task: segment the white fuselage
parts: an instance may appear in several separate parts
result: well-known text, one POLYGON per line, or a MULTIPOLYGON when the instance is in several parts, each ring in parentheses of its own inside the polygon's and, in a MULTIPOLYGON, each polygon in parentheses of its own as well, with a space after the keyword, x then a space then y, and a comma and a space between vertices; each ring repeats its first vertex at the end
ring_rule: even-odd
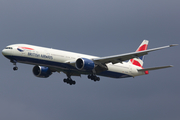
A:
MULTIPOLYGON (((76 67, 68 63, 70 63, 75 61, 79 58, 86 58, 92 60, 98 58, 100 58, 99 57, 88 55, 71 52, 54 49, 25 44, 14 44, 6 47, 2 52, 4 56, 11 60, 16 60, 17 62, 29 64, 36 65, 44 66, 53 68, 57 71, 64 71, 69 70, 76 71, 81 74, 89 74, 85 72, 77 69, 76 68, 76 67)), ((114 64, 110 63, 106 64, 108 70, 97 74, 99 75, 109 77, 118 78, 133 77, 146 74, 142 71, 138 71, 137 69, 143 69, 128 62, 123 62, 121 63, 114 64)))

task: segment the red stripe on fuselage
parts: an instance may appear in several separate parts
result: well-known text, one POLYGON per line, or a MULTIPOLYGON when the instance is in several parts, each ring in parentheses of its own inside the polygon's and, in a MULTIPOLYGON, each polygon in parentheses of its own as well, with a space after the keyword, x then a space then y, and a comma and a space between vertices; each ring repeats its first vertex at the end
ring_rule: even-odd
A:
POLYGON ((35 50, 34 49, 26 47, 19 47, 19 48, 31 50, 35 50))

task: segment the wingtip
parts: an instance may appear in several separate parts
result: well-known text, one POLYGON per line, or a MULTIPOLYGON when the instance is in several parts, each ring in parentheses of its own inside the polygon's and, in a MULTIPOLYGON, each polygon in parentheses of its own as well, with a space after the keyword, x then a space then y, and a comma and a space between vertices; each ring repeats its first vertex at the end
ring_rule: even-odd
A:
POLYGON ((173 65, 169 65, 169 67, 173 67, 173 65))
POLYGON ((177 44, 173 44, 169 45, 170 47, 177 46, 179 45, 177 44))

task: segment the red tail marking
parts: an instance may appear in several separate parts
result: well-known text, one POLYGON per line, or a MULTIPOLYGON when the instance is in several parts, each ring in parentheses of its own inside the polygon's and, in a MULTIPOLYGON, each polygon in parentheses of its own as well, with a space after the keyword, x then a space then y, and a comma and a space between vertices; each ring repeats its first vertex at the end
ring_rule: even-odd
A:
POLYGON ((141 64, 137 61, 133 59, 130 60, 132 64, 137 66, 142 67, 141 64))
MULTIPOLYGON (((148 45, 146 44, 143 45, 138 48, 138 50, 136 50, 136 52, 141 51, 147 50, 148 45)), ((130 59, 131 63, 134 65, 141 67, 143 70, 143 68, 139 62, 133 59, 130 59)), ((149 74, 149 71, 144 71, 145 74, 149 74)))
MULTIPOLYGON (((139 62, 133 59, 129 60, 133 63, 131 64, 141 67, 143 70, 143 68, 139 62)), ((144 71, 145 74, 149 74, 149 71, 144 71)))
POLYGON ((147 50, 148 45, 147 44, 143 44, 145 45, 140 46, 136 52, 141 51, 147 50))

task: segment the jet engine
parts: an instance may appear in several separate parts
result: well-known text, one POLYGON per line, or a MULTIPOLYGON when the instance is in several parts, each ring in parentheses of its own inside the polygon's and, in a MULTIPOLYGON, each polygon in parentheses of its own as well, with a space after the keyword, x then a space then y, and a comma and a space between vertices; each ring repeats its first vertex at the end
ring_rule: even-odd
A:
POLYGON ((78 70, 83 70, 90 71, 94 69, 95 65, 95 64, 92 60, 84 58, 80 58, 76 60, 76 64, 75 65, 78 70))
POLYGON ((35 65, 37 66, 34 66, 33 71, 33 73, 36 77, 45 78, 49 77, 52 73, 50 69, 48 68, 50 67, 39 66, 35 65))

